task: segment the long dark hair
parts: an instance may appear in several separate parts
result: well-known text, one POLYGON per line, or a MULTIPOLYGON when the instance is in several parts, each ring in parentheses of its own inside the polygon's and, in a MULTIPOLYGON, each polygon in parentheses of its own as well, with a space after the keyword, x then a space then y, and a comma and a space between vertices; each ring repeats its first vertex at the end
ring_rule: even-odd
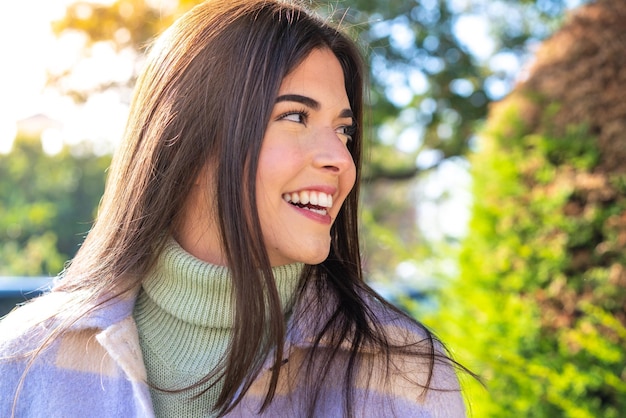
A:
MULTIPOLYGON (((169 234, 175 234, 179 215, 192 186, 207 164, 211 164, 217 179, 216 187, 221 244, 232 274, 236 311, 232 343, 220 376, 224 384, 215 409, 224 414, 237 404, 258 374, 263 360, 272 353, 276 366, 281 360, 286 327, 263 238, 255 202, 257 165, 263 137, 282 79, 315 49, 326 48, 333 52, 342 66, 346 90, 357 126, 349 150, 357 168, 357 183, 346 200, 331 230, 331 247, 328 259, 319 265, 306 266, 301 282, 314 289, 321 307, 324 296, 335 298, 336 309, 322 326, 315 342, 316 348, 323 336, 331 341, 331 350, 311 350, 309 365, 313 364, 314 354, 334 358, 342 343, 350 342, 350 355, 345 374, 345 411, 351 414, 353 372, 359 351, 366 346, 379 347, 387 356, 395 349, 429 358, 431 375, 436 355, 431 334, 425 331, 427 345, 419 350, 392 346, 365 299, 370 296, 391 310, 395 309, 379 298, 364 282, 361 269, 357 214, 362 153, 364 68, 357 46, 340 31, 302 6, 274 0, 213 0, 197 6, 181 18, 157 40, 149 56, 145 70, 138 80, 124 139, 114 158, 96 222, 76 256, 68 267, 55 291, 68 291, 83 296, 74 316, 76 320, 94 306, 92 301, 104 301, 136 288, 155 261, 169 234)), ((308 382, 313 390, 308 411, 311 415, 324 378, 308 376, 308 382)), ((280 367, 274 367, 262 409, 270 403, 275 393, 280 367)))

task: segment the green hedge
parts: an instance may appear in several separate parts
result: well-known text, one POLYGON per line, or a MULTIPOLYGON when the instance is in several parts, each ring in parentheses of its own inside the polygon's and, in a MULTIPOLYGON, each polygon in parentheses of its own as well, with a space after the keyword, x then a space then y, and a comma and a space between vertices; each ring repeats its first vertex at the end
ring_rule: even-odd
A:
POLYGON ((468 380, 467 388, 474 415, 480 417, 621 417, 626 413, 626 330, 625 326, 626 280, 626 204, 624 175, 601 172, 598 168, 600 153, 585 123, 569 127, 558 134, 550 125, 550 115, 560 107, 524 93, 516 93, 492 110, 487 127, 482 132, 479 150, 472 160, 475 199, 469 233, 460 256, 460 277, 448 298, 438 326, 459 359, 484 378, 487 390, 468 380), (529 126, 524 118, 530 107, 542 110, 545 117, 539 126, 529 126))

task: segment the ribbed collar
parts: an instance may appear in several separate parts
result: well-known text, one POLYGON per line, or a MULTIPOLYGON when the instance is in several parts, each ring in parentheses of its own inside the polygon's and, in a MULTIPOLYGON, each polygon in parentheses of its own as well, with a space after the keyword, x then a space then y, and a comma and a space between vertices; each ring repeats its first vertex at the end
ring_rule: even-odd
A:
MULTIPOLYGON (((234 317, 234 305, 232 297, 232 283, 229 268, 210 264, 196 258, 184 250, 174 239, 170 237, 156 264, 143 282, 142 286, 147 295, 162 309, 180 320, 194 325, 218 328, 232 328, 234 317)), ((297 290, 300 274, 304 266, 301 262, 272 268, 283 311, 287 309, 297 290)))

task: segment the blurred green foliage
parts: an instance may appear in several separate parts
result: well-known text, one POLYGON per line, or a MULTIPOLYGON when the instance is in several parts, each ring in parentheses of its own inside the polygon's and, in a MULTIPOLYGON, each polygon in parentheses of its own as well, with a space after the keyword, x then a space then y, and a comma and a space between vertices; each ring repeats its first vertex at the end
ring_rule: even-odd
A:
POLYGON ((90 226, 95 214, 95 209, 104 190, 104 172, 110 161, 110 156, 96 156, 83 146, 79 149, 66 146, 61 152, 55 155, 43 153, 40 138, 18 136, 10 153, 0 156, 0 275, 19 275, 30 276, 59 274, 68 259, 74 255, 90 226))
MULTIPOLYGON (((573 125, 559 136, 550 133, 551 128, 539 130, 526 126, 523 116, 531 99, 514 96, 498 106, 481 136, 480 150, 472 159, 475 201, 470 229, 460 257, 461 276, 442 303, 446 306, 433 321, 460 358, 487 381, 487 391, 468 381, 474 413, 481 417, 621 417, 626 409, 626 330, 624 326, 624 302, 626 298, 626 258, 624 234, 626 196, 610 184, 603 183, 596 172, 599 150, 585 123, 573 125)), ((609 183, 618 184, 624 175, 608 173, 609 183)), ((545 103, 533 103, 544 110, 545 103)))

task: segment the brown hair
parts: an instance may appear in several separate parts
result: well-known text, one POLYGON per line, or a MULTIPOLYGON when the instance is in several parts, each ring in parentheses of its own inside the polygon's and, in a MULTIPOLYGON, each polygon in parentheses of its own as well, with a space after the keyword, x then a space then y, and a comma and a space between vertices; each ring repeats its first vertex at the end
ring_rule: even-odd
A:
MULTIPOLYGON (((345 35, 301 6, 274 0, 215 0, 197 6, 175 23, 154 45, 143 73, 138 81, 124 140, 113 161, 96 223, 55 290, 85 294, 84 303, 74 318, 85 314, 95 300, 101 302, 136 288, 155 261, 168 235, 175 233, 177 217, 194 182, 209 160, 214 168, 222 246, 232 273, 236 310, 233 338, 229 355, 220 374, 224 385, 215 408, 223 414, 237 404, 260 370, 261 362, 273 351, 275 365, 281 361, 285 324, 262 235, 255 201, 255 180, 261 144, 279 87, 284 77, 314 49, 327 47, 336 55, 343 69, 346 90, 357 125, 349 150, 357 168, 357 183, 347 198, 331 230, 331 247, 328 259, 321 264, 304 268, 302 282, 313 282, 320 295, 331 293, 337 301, 337 308, 316 341, 316 347, 325 332, 331 337, 333 350, 316 350, 332 359, 346 340, 352 345, 345 377, 345 411, 351 415, 352 367, 361 348, 369 343, 378 346, 389 355, 390 346, 382 329, 364 301, 364 294, 379 298, 363 281, 357 227, 357 213, 362 146, 363 67, 358 49, 345 35)), ((280 368, 275 366, 263 408, 273 399, 280 368)), ((416 354, 430 358, 431 374, 435 355, 432 339, 427 331, 429 347, 416 354)), ((319 392, 323 381, 309 376, 311 387, 319 392)), ((308 410, 312 415, 317 395, 313 393, 308 410)))

